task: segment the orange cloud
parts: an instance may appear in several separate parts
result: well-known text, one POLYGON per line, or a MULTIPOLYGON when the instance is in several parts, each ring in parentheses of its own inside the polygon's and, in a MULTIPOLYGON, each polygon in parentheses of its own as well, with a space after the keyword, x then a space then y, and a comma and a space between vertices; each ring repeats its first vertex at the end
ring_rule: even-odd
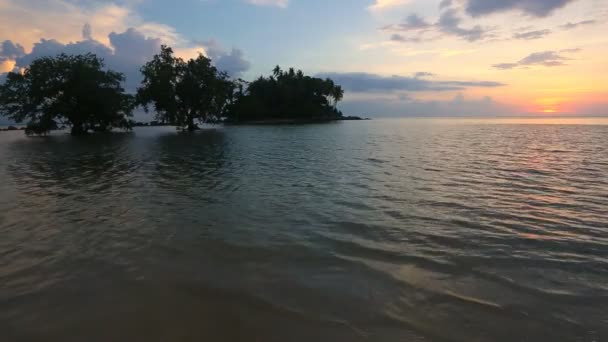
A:
POLYGON ((9 60, 5 60, 0 62, 0 74, 8 72, 13 71, 13 70, 15 66, 15 61, 9 60))
POLYGON ((408 0, 376 0, 374 4, 367 8, 371 11, 380 11, 388 9, 393 7, 400 6, 407 4, 411 1, 408 0))
POLYGON ((110 46, 109 35, 113 32, 122 32, 130 28, 134 28, 148 36, 160 38, 164 43, 175 45, 184 44, 184 39, 170 26, 158 23, 144 21, 129 5, 101 4, 95 6, 83 7, 64 0, 46 0, 44 8, 41 8, 31 1, 15 0, 0 0, 0 35, 5 39, 20 43, 28 50, 42 38, 53 39, 63 42, 77 41, 82 39, 83 35, 82 27, 87 23, 92 27, 91 38, 110 46))

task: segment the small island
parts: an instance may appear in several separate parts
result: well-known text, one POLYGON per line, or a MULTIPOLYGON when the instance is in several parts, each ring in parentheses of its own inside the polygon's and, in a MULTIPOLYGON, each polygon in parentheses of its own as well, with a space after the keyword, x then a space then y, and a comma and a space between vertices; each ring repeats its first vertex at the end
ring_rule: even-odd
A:
POLYGON ((282 123, 331 121, 343 118, 342 114, 336 107, 337 103, 343 98, 344 92, 342 88, 329 79, 323 79, 305 76, 301 70, 296 71, 292 68, 284 72, 278 65, 269 77, 261 77, 250 83, 241 81, 236 84, 234 96, 226 111, 227 121, 231 123, 282 123))
POLYGON ((25 131, 27 135, 43 135, 62 126, 70 127, 72 135, 81 135, 93 132, 105 132, 115 128, 129 130, 136 126, 151 126, 172 125, 186 131, 198 130, 201 123, 250 124, 300 124, 363 119, 358 117, 344 116, 337 106, 344 96, 343 88, 331 80, 307 76, 302 71, 291 68, 285 71, 277 66, 269 77, 261 76, 253 82, 230 78, 228 74, 217 69, 209 58, 201 54, 196 58, 187 61, 175 56, 173 50, 167 46, 162 46, 160 52, 141 68, 143 81, 135 94, 127 93, 123 87, 125 76, 121 73, 107 69, 102 59, 93 54, 79 55, 61 55, 36 59, 25 71, 8 73, 5 83, 0 85, 0 114, 15 122, 26 124, 25 131), (148 124, 132 121, 133 111, 139 107, 155 113, 154 120, 148 124))

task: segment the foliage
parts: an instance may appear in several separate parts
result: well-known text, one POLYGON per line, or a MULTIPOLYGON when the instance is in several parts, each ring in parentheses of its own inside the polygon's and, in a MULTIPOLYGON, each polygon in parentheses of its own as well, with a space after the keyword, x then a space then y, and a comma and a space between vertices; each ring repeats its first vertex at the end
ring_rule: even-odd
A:
POLYGON ((313 120, 333 119, 342 118, 342 113, 336 107, 338 102, 343 98, 344 92, 342 88, 329 79, 323 79, 305 76, 301 70, 296 71, 292 68, 285 72, 278 65, 269 77, 261 77, 249 84, 245 92, 242 83, 236 87, 234 99, 227 112, 228 121, 238 122, 271 119, 290 119, 313 120))
POLYGON ((62 54, 55 57, 46 57, 35 60, 30 66, 21 72, 9 73, 4 84, 0 85, 0 113, 17 122, 27 122, 29 128, 28 132, 42 134, 51 130, 60 122, 71 126, 73 135, 84 134, 90 130, 105 131, 115 127, 128 129, 132 126, 130 119, 133 107, 133 97, 124 93, 121 85, 124 80, 123 74, 109 70, 104 70, 105 65, 101 59, 92 54, 80 55, 68 55, 62 54))
POLYGON ((160 54, 156 55, 152 60, 143 66, 141 70, 144 78, 137 94, 137 103, 144 106, 145 110, 148 111, 148 106, 153 103, 157 119, 163 122, 193 130, 197 128, 195 121, 206 121, 211 120, 222 115, 233 91, 233 84, 228 78, 227 74, 219 71, 211 64, 211 60, 201 54, 195 59, 185 61, 180 58, 175 57, 172 48, 163 45, 160 54))

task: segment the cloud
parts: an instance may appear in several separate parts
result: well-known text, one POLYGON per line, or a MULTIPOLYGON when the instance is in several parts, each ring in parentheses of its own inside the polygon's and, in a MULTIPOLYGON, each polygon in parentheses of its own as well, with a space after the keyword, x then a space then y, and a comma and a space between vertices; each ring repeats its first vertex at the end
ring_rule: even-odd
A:
MULTIPOLYGON (((0 74, 27 66, 36 58, 64 53, 71 54, 94 53, 105 60, 108 67, 124 73, 127 78, 127 88, 132 91, 140 81, 139 68, 159 50, 161 44, 172 46, 177 55, 183 58, 191 58, 206 51, 206 47, 199 45, 183 36, 172 27, 161 23, 145 20, 136 12, 136 7, 142 0, 115 0, 111 2, 99 0, 0 0, 0 31, 8 41, 4 43, 0 55, 0 74)), ((236 49, 219 54, 218 60, 214 61, 220 66, 236 74, 248 69, 249 65, 242 51, 236 49)))
POLYGON ((502 63, 493 65, 493 67, 499 69, 504 70, 513 69, 518 67, 533 66, 541 66, 550 67, 561 66, 566 65, 566 61, 570 60, 570 58, 564 57, 559 53, 573 53, 581 51, 580 49, 566 49, 559 51, 546 51, 533 53, 524 58, 517 62, 513 63, 502 63))
POLYGON ((579 115, 587 117, 606 117, 608 112, 608 102, 604 100, 600 100, 598 101, 593 101, 581 103, 574 104, 573 109, 572 107, 573 112, 579 115))
POLYGON ((595 20, 583 20, 585 21, 573 22, 575 23, 569 22, 559 27, 565 30, 570 30, 578 28, 584 26, 592 25, 597 23, 597 21, 595 20))
MULTIPOLYGON (((131 28, 121 33, 111 33, 108 38, 110 45, 108 46, 97 40, 89 39, 64 44, 54 39, 42 39, 33 46, 31 52, 22 55, 15 58, 15 67, 20 68, 24 68, 30 65, 35 59, 43 57, 55 56, 62 53, 71 54, 78 54, 93 53, 99 57, 104 59, 108 68, 124 73, 127 79, 126 88, 130 91, 134 91, 140 81, 141 77, 139 70, 142 65, 153 57, 153 55, 160 51, 161 40, 158 38, 151 38, 147 37, 136 29, 131 28)), ((85 26, 82 32, 90 30, 90 26, 85 26)))
POLYGON ((453 5, 453 1, 451 0, 442 0, 440 3, 439 8, 442 9, 450 7, 453 5))
POLYGON ((499 69, 503 70, 507 70, 515 68, 519 66, 521 64, 517 63, 501 63, 497 64, 494 64, 493 67, 499 69))
POLYGON ((242 74, 250 69, 251 63, 245 59, 244 52, 239 49, 233 48, 229 51, 225 49, 215 40, 201 41, 199 44, 205 48, 206 54, 209 58, 211 58, 218 69, 226 72, 232 77, 240 77, 242 74))
MULTIPOLYGON (((104 59, 108 68, 124 73, 127 79, 126 88, 130 91, 135 91, 141 80, 140 67, 158 53, 163 42, 160 38, 150 37, 137 29, 131 28, 119 33, 115 32, 110 33, 107 38, 109 46, 97 40, 91 39, 93 32, 92 26, 86 24, 82 30, 84 40, 67 43, 63 43, 54 39, 42 39, 33 45, 32 50, 27 54, 21 45, 8 41, 2 42, 0 53, 0 70, 5 73, 15 68, 24 68, 31 64, 35 59, 42 57, 55 56, 62 53, 71 54, 78 54, 93 53, 104 59), (11 65, 5 61, 12 61, 11 65)), ((186 58, 194 57, 199 53, 204 53, 211 58, 218 69, 225 71, 236 77, 250 68, 250 63, 244 58, 244 54, 240 49, 225 50, 214 39, 206 42, 191 43, 191 47, 175 49, 177 55, 186 58)))
MULTIPOLYGON (((19 58, 25 55, 25 50, 21 45, 13 43, 13 42, 8 40, 0 43, 0 76, 5 73, 12 71, 15 67, 15 59, 19 58)), ((0 77, 0 81, 4 80, 0 77)))
POLYGON ((125 3, 121 5, 97 0, 76 1, 70 0, 0 0, 0 31, 4 34, 3 38, 18 42, 27 50, 42 38, 52 37, 60 41, 75 41, 82 38, 82 28, 84 23, 90 23, 97 31, 95 36, 91 37, 109 46, 108 34, 115 31, 122 31, 129 27, 136 27, 145 22, 134 13, 130 6, 125 3))
POLYGON ((383 76, 374 74, 357 72, 347 73, 325 73, 317 75, 323 78, 329 78, 341 86, 347 91, 359 93, 372 92, 411 91, 411 92, 434 91, 450 91, 461 90, 469 88, 491 88, 504 86, 505 84, 497 82, 481 81, 432 81, 415 77, 393 76, 383 76))
POLYGON ((368 10, 377 12, 400 6, 406 5, 411 1, 409 0, 375 0, 374 4, 368 7, 368 10))
POLYGON ((541 30, 537 30, 524 32, 516 33, 513 36, 514 39, 521 40, 533 40, 542 38, 552 33, 552 31, 548 29, 545 29, 541 30))
POLYGON ((122 65, 127 65, 140 66, 150 60, 154 55, 160 51, 160 47, 163 42, 160 38, 147 37, 141 32, 134 28, 130 28, 122 33, 116 33, 114 32, 109 35, 110 42, 113 49, 113 53, 117 66, 122 65))
POLYGON ((6 73, 13 71, 15 66, 15 62, 12 60, 4 59, 0 58, 0 84, 4 81, 6 73))
POLYGON ((467 98, 460 94, 455 95, 453 98, 442 100, 425 100, 417 99, 407 93, 402 93, 391 99, 384 98, 378 99, 366 99, 345 97, 344 101, 340 105, 340 109, 348 115, 356 115, 364 117, 469 117, 508 116, 521 113, 520 109, 515 107, 506 105, 496 101, 492 98, 488 96, 477 98, 467 98))
POLYGON ((25 51, 23 47, 23 46, 14 43, 8 40, 5 40, 0 46, 0 59, 2 58, 11 59, 13 60, 22 56, 25 55, 25 51))
POLYGON ((246 0, 247 3, 259 6, 271 6, 283 8, 287 8, 289 0, 246 0))
POLYGON ((415 74, 414 72, 414 77, 430 77, 435 76, 435 74, 428 72, 416 72, 415 74))
POLYGON ((491 28, 485 28, 478 25, 468 28, 462 26, 463 19, 458 14, 457 9, 449 7, 451 2, 442 3, 442 12, 437 23, 431 23, 416 14, 410 14, 402 23, 391 25, 387 25, 381 29, 394 32, 390 38, 390 40, 398 42, 425 42, 436 39, 438 35, 442 35, 455 36, 466 41, 473 42, 487 39, 494 36, 491 28), (435 33, 435 36, 431 38, 424 37, 427 32, 435 33), (406 36, 401 33, 406 32, 414 35, 406 36))
POLYGON ((465 7, 468 14, 474 17, 482 16, 500 12, 511 11, 520 11, 527 15, 539 17, 545 17, 557 10, 577 0, 466 0, 466 4, 465 7))
POLYGON ((537 65, 552 66, 556 66, 563 65, 564 61, 568 59, 560 55, 554 51, 547 51, 541 52, 533 53, 521 60, 518 64, 523 65, 537 65))
MULTIPOLYGON (((420 37, 407 37, 400 34, 394 33, 396 34, 392 34, 389 39, 392 41, 396 42, 405 43, 409 42, 414 43, 418 43, 422 42, 422 38, 420 37)), ((428 41, 428 40, 429 39, 425 40, 428 41)))
POLYGON ((458 16, 456 10, 452 8, 449 8, 442 13, 437 24, 438 28, 444 33, 457 36, 470 42, 480 41, 493 35, 489 34, 490 29, 482 28, 479 24, 471 28, 465 28, 461 27, 462 18, 458 16))
POLYGON ((393 33, 390 38, 391 41, 399 42, 404 43, 410 42, 415 43, 419 43, 423 41, 429 41, 428 38, 423 40, 422 35, 424 32, 432 30, 435 28, 435 25, 427 21, 423 18, 415 14, 411 14, 401 23, 398 24, 388 25, 382 28, 383 30, 397 32, 412 32, 416 34, 415 36, 406 36, 400 33, 393 33))
POLYGON ((102 58, 107 58, 114 54, 112 49, 98 41, 88 40, 64 44, 54 39, 42 39, 35 44, 31 52, 16 59, 16 67, 23 68, 31 64, 34 60, 43 57, 55 56, 62 53, 73 55, 76 54, 93 53, 102 58))
POLYGON ((382 29, 388 30, 403 31, 415 31, 428 29, 433 27, 433 24, 429 23, 425 19, 421 17, 416 14, 410 14, 401 24, 391 25, 386 26, 382 29))
POLYGON ((92 28, 90 24, 88 23, 87 23, 83 26, 82 33, 82 38, 85 40, 91 40, 93 39, 92 32, 92 28))

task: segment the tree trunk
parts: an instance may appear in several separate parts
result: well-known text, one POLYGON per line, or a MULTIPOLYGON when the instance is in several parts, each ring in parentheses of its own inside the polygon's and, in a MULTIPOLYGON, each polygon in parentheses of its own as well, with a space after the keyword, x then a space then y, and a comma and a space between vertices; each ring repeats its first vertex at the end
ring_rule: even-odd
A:
POLYGON ((76 136, 83 135, 87 134, 88 130, 84 128, 82 124, 73 124, 72 127, 71 131, 71 135, 76 136))
POLYGON ((187 126, 188 131, 192 132, 200 129, 194 122, 194 118, 192 114, 191 113, 188 117, 188 128, 187 126))

